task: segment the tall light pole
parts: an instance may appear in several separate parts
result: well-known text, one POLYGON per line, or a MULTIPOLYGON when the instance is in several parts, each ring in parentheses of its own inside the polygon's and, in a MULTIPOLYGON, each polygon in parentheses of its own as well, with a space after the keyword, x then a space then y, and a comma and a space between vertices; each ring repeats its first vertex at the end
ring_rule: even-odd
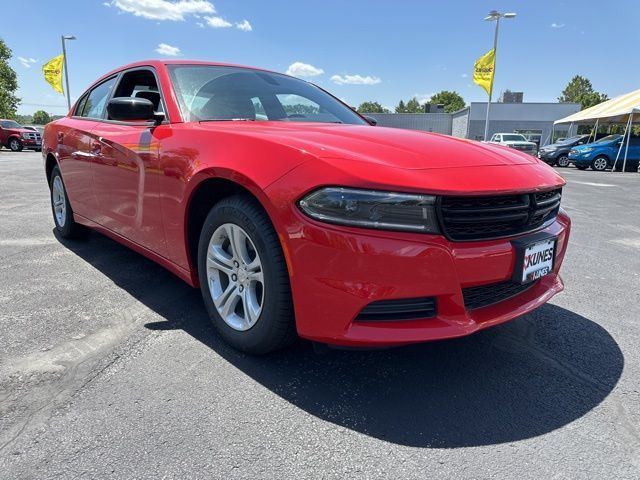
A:
POLYGON ((493 10, 483 19, 486 21, 495 21, 496 23, 495 27, 494 44, 493 48, 494 50, 494 65, 493 78, 489 94, 489 100, 487 105, 485 125, 484 140, 487 141, 488 134, 490 105, 492 99, 493 85, 495 78, 495 72, 497 60, 497 48, 498 38, 500 19, 503 18, 510 19, 516 17, 516 13, 503 13, 493 10))
POLYGON ((66 49, 65 42, 67 40, 76 40, 76 37, 72 35, 61 35, 62 46, 64 66, 64 71, 66 87, 66 93, 68 108, 70 111, 71 105, 69 85, 68 70, 66 49))

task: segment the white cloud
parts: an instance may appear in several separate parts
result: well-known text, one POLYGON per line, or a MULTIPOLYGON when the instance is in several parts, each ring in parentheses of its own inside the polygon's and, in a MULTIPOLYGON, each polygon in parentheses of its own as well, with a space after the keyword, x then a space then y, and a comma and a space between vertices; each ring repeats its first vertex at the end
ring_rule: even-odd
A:
POLYGON ((204 17, 208 25, 214 28, 227 28, 232 26, 232 24, 221 17, 215 16, 206 16, 208 17, 204 17))
POLYGON ((304 78, 305 77, 314 77, 323 74, 324 70, 316 67, 312 65, 299 62, 293 62, 288 68, 286 72, 287 75, 304 78))
POLYGON ((416 98, 420 104, 425 104, 429 102, 431 97, 435 94, 433 92, 431 93, 415 93, 412 98, 416 98))
POLYGON ((111 7, 111 4, 108 2, 103 2, 102 5, 106 7, 111 7))
POLYGON ((377 77, 356 75, 334 75, 331 77, 331 81, 339 85, 345 85, 343 84, 354 85, 373 85, 381 83, 381 79, 377 77))
POLYGON ((212 3, 205 0, 180 0, 176 1, 162 0, 112 0, 111 5, 125 12, 148 19, 159 20, 180 21, 184 20, 186 15, 205 14, 205 13, 212 14, 216 12, 212 3))
POLYGON ((155 49, 156 52, 162 55, 169 56, 176 56, 180 55, 181 51, 180 48, 163 43, 160 43, 157 49, 155 49))
POLYGON ((29 68, 38 61, 33 58, 29 57, 29 58, 18 56, 17 58, 23 67, 28 68, 29 68))
POLYGON ((196 25, 200 28, 205 28, 205 25, 201 22, 196 22, 196 25))
POLYGON ((236 28, 243 31, 252 31, 252 27, 249 21, 245 19, 241 22, 239 22, 235 24, 236 28))
POLYGON ((563 23, 555 23, 555 22, 550 25, 552 29, 553 28, 558 29, 565 27, 565 24, 563 23))

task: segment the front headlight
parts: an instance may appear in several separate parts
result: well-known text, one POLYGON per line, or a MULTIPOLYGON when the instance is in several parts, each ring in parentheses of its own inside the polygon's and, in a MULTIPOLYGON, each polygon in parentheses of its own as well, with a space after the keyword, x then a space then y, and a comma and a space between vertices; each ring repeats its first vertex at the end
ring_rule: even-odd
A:
POLYGON ((593 148, 589 147, 585 148, 584 148, 578 151, 578 153, 588 153, 594 150, 593 148))
POLYGON ((21 134, 22 138, 24 139, 28 139, 30 135, 30 134, 25 132, 21 134))
POLYGON ((306 196, 298 202, 299 208, 310 217, 319 221, 349 226, 387 230, 396 230, 426 233, 439 233, 439 229, 435 209, 436 197, 428 195, 397 193, 381 191, 365 190, 337 187, 327 187, 315 191, 306 196))

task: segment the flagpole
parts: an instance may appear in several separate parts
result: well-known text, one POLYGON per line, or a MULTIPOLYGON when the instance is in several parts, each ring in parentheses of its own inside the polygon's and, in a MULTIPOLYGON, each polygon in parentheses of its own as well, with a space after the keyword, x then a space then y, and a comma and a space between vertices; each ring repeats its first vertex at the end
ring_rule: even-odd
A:
POLYGON ((493 75, 489 93, 489 97, 486 112, 484 140, 487 141, 489 125, 489 121, 490 105, 492 100, 493 86, 495 77, 495 73, 497 60, 497 46, 499 29, 500 17, 497 17, 496 21, 496 25, 494 39, 494 44, 493 48, 494 50, 494 54, 493 75))
POLYGON ((497 48, 500 18, 513 18, 517 15, 514 13, 503 13, 492 10, 485 18, 486 21, 496 21, 496 25, 494 37, 494 44, 493 48, 494 52, 493 73, 489 93, 489 97, 486 112, 484 139, 487 142, 489 123, 489 116, 491 100, 492 100, 493 86, 495 78, 495 71, 497 59, 497 48))
POLYGON ((61 38, 62 46, 64 71, 66 88, 66 95, 67 99, 68 109, 69 111, 71 108, 71 102, 69 84, 68 73, 67 58, 65 40, 74 40, 77 38, 74 36, 68 36, 62 35, 61 38))

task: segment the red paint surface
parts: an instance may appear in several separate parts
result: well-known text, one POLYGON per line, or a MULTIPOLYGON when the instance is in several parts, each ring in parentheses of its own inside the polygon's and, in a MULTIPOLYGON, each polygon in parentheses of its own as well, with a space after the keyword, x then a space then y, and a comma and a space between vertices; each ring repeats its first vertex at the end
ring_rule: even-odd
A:
POLYGON ((565 254, 570 227, 569 218, 563 213, 545 230, 558 236, 558 252, 554 273, 515 298, 471 312, 464 310, 461 288, 508 280, 514 267, 514 251, 509 239, 477 242, 450 242, 442 236, 368 230, 320 224, 302 215, 294 204, 306 193, 325 184, 431 194, 490 194, 528 192, 561 187, 565 181, 551 168, 532 157, 510 149, 428 133, 378 127, 331 124, 266 122, 183 122, 172 89, 165 65, 172 62, 136 62, 122 69, 143 65, 155 68, 161 85, 170 122, 154 128, 66 117, 47 126, 44 137, 44 155, 53 155, 59 163, 76 219, 147 255, 196 287, 195 259, 189 258, 186 223, 193 193, 208 178, 222 178, 238 183, 250 191, 264 206, 281 240, 289 268, 298 332, 302 337, 343 345, 383 345, 409 343, 464 335, 512 319, 541 305, 563 288, 558 272, 565 254), (434 319, 375 324, 354 324, 353 319, 366 304, 379 299, 437 296, 438 317, 434 319))

